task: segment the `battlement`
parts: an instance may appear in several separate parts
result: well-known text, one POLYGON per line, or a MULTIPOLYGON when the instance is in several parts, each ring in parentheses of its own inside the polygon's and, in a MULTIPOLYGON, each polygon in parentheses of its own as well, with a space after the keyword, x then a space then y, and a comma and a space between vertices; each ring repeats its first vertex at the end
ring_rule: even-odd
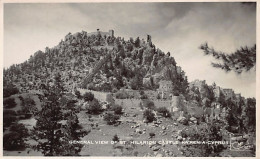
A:
POLYGON ((114 37, 114 30, 110 30, 107 32, 103 32, 99 30, 101 29, 97 29, 97 31, 95 32, 87 33, 88 36, 94 35, 98 35, 99 33, 102 37, 105 36, 109 36, 114 37))
POLYGON ((227 99, 229 98, 233 100, 235 96, 235 94, 233 90, 231 89, 223 89, 223 92, 227 99))

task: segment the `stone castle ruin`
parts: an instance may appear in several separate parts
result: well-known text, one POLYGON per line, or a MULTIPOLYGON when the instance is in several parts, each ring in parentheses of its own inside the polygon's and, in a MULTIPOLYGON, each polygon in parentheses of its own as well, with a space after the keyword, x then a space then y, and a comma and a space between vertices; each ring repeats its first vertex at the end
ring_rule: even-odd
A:
POLYGON ((97 29, 97 31, 95 32, 87 33, 87 36, 96 35, 102 35, 100 36, 104 37, 107 36, 105 37, 111 36, 109 37, 114 37, 114 30, 110 30, 107 32, 103 32, 99 30, 101 29, 97 29))
MULTIPOLYGON (((149 95, 149 100, 153 101, 156 107, 165 107, 171 112, 180 116, 187 113, 198 118, 206 114, 211 117, 218 118, 219 116, 219 109, 218 107, 213 110, 206 110, 206 112, 201 108, 199 107, 197 103, 188 102, 181 96, 175 96, 171 93, 173 93, 173 85, 170 79, 164 80, 160 79, 158 80, 159 88, 155 91, 150 90, 144 94, 149 95)), ((142 102, 142 100, 138 98, 118 99, 114 97, 113 93, 102 92, 94 91, 86 89, 78 89, 82 94, 85 92, 92 92, 96 98, 100 101, 105 101, 112 104, 116 104, 120 105, 124 107, 138 107, 142 102)), ((101 58, 100 57, 100 61, 98 61, 85 78, 86 84, 90 82, 94 76, 100 69, 108 60, 113 55, 109 52, 101 58)), ((101 38, 107 38, 114 37, 114 30, 110 30, 107 32, 103 32, 98 29, 96 30, 98 31, 90 33, 82 32, 82 36, 90 36, 95 35, 101 38)), ((232 98, 236 95, 232 91, 225 89, 219 89, 214 89, 215 96, 219 96, 221 92, 224 92, 224 96, 232 98)), ((175 66, 171 74, 170 78, 176 74, 183 76, 185 75, 179 66, 175 66)), ((198 80, 193 82, 193 85, 199 88, 199 89, 203 89, 203 87, 206 83, 206 81, 200 81, 198 80)), ((144 78, 142 83, 150 83, 151 79, 150 78, 154 73, 151 72, 150 76, 144 78)), ((147 39, 146 41, 148 45, 152 45, 151 35, 147 35, 147 39)), ((125 90, 131 94, 136 94, 134 90, 125 90)), ((155 56, 152 58, 155 59, 155 56)), ((156 78, 153 79, 156 81, 156 78)), ((167 72, 167 70, 163 72, 167 72)))

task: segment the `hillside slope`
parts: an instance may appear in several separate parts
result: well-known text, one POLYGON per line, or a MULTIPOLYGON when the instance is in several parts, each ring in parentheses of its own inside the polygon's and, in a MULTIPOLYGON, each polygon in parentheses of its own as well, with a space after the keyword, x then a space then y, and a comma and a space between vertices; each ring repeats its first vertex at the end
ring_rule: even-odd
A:
POLYGON ((167 55, 154 45, 151 40, 151 36, 147 35, 147 40, 140 40, 138 36, 135 40, 131 38, 127 41, 120 37, 115 37, 112 31, 108 33, 98 31, 90 34, 84 31, 73 34, 69 33, 65 37, 58 45, 52 48, 46 47, 45 52, 41 51, 38 51, 26 61, 20 64, 13 65, 9 68, 4 70, 4 85, 15 84, 21 92, 26 92, 33 89, 39 89, 42 85, 53 81, 52 78, 54 74, 59 73, 62 75, 62 79, 65 84, 67 91, 71 91, 76 87, 87 88, 100 91, 115 91, 123 87, 135 89, 153 89, 158 88, 158 82, 161 80, 170 80, 179 86, 183 85, 187 85, 187 78, 184 71, 176 64, 175 60, 168 51, 167 55))

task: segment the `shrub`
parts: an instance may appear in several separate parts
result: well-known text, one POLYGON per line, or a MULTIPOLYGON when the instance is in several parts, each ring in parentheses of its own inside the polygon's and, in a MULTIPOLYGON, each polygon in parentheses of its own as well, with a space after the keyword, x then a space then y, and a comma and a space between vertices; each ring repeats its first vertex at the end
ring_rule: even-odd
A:
POLYGON ((160 94, 157 94, 157 97, 156 97, 158 100, 161 99, 160 94))
POLYGON ((127 93, 123 91, 119 91, 118 93, 117 91, 115 95, 117 99, 127 99, 129 97, 127 93))
POLYGON ((20 136, 24 138, 28 136, 29 135, 28 130, 24 125, 24 124, 19 123, 21 124, 16 123, 14 124, 10 127, 10 131, 14 132, 18 132, 20 136))
POLYGON ((93 100, 89 102, 89 106, 87 108, 88 113, 93 114, 100 114, 98 113, 102 112, 102 107, 98 101, 98 100, 94 98, 93 100))
POLYGON ((171 117, 171 115, 169 111, 166 107, 161 107, 157 109, 158 114, 159 113, 164 117, 171 117))
POLYGON ((140 97, 140 99, 148 99, 148 96, 146 94, 142 94, 140 97))
POLYGON ((11 85, 7 86, 7 87, 3 89, 3 97, 5 98, 15 94, 19 93, 19 91, 15 86, 11 85))
POLYGON ((3 119, 3 123, 4 121, 3 126, 6 127, 7 127, 14 123, 17 119, 15 116, 7 115, 4 114, 3 119))
POLYGON ((9 129, 13 132, 4 135, 3 140, 3 146, 5 150, 17 150, 21 149, 25 147, 25 139, 28 135, 28 131, 23 124, 15 124, 9 129))
POLYGON ((92 101, 94 98, 94 94, 91 93, 91 92, 87 92, 83 95, 83 99, 86 101, 92 101))
POLYGON ((111 109, 115 112, 114 113, 119 115, 123 113, 122 110, 122 106, 116 105, 111 109))
POLYGON ((174 92, 174 96, 179 96, 179 93, 178 92, 174 92))
MULTIPOLYGON (((85 88, 89 89, 90 90, 96 90, 97 88, 93 83, 89 83, 88 85, 87 83, 85 88)), ((83 86, 83 88, 84 88, 84 87, 83 86)))
POLYGON ((3 113, 5 116, 16 116, 18 114, 13 110, 4 110, 3 113))
POLYGON ((151 122, 155 120, 155 115, 151 110, 147 109, 148 110, 145 110, 143 114, 143 118, 147 120, 149 122, 151 122))
POLYGON ((109 83, 105 83, 100 87, 100 91, 109 92, 113 89, 112 88, 110 84, 109 83))
POLYGON ((22 111, 24 114, 33 113, 33 115, 36 111, 37 113, 38 108, 37 110, 36 104, 34 100, 30 98, 24 98, 22 102, 22 107, 23 105, 22 110, 22 111))
POLYGON ((5 100, 4 100, 3 104, 5 108, 14 108, 16 105, 15 99, 13 98, 9 98, 5 100))
POLYGON ((5 134, 3 138, 3 146, 4 150, 16 150, 21 148, 21 145, 24 145, 24 143, 19 136, 19 133, 15 132, 10 132, 12 133, 5 134))
POLYGON ((121 116, 110 113, 108 113, 104 115, 104 119, 107 123, 108 125, 112 125, 117 123, 117 121, 121 118, 119 117, 121 116))
POLYGON ((24 100, 22 96, 20 95, 17 97, 21 100, 19 101, 23 101, 24 100))
POLYGON ((148 100, 144 100, 143 102, 143 106, 148 109, 155 110, 156 108, 153 101, 148 100))
POLYGON ((155 133, 151 132, 149 134, 150 138, 151 138, 155 137, 155 133))
MULTIPOLYGON (((190 127, 183 131, 182 130, 181 136, 186 138, 189 137, 191 141, 220 141, 223 139, 221 134, 219 133, 221 128, 220 123, 216 122, 213 121, 213 122, 206 125, 201 125, 194 127, 190 127)), ((186 157, 192 157, 194 156, 198 157, 203 157, 218 156, 220 152, 221 153, 224 148, 223 145, 219 144, 214 145, 206 144, 192 144, 190 145, 181 145, 183 152, 186 157)))
POLYGON ((115 134, 112 139, 112 141, 117 142, 119 142, 119 136, 118 138, 117 134, 115 134))
POLYGON ((66 104, 66 109, 75 111, 76 109, 77 111, 76 102, 77 104, 77 100, 68 100, 66 104))
POLYGON ((82 97, 79 91, 77 90, 76 89, 75 94, 78 99, 81 99, 82 97))

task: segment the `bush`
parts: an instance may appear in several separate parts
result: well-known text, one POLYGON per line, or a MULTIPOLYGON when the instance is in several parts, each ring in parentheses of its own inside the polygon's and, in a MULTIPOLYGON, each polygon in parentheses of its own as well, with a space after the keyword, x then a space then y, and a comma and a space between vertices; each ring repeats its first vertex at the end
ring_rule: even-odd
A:
POLYGON ((16 121, 18 119, 14 116, 10 115, 5 115, 4 113, 3 120, 4 123, 3 124, 4 127, 8 127, 16 121))
POLYGON ((155 110, 156 108, 153 101, 148 100, 144 100, 143 102, 143 106, 148 109, 155 110))
POLYGON ((155 119, 155 115, 151 110, 147 109, 148 110, 145 110, 143 114, 143 118, 147 120, 147 122, 153 122, 155 119))
POLYGON ((114 113, 119 115, 123 113, 122 110, 123 109, 122 106, 116 105, 111 109, 115 112, 114 113))
POLYGON ((112 88, 110 84, 109 83, 105 83, 100 87, 100 91, 109 92, 113 89, 112 88))
MULTIPOLYGON (((189 137, 190 139, 190 141, 222 141, 223 139, 220 133, 219 133, 222 126, 219 125, 221 124, 217 122, 213 122, 206 125, 201 125, 194 127, 190 127, 186 129, 181 132, 181 136, 186 138, 189 137)), ((192 144, 190 145, 181 145, 181 149, 182 149, 185 156, 188 157, 194 157, 192 156, 201 157, 206 157, 219 156, 219 152, 220 154, 222 152, 224 148, 223 145, 219 144, 214 145, 206 144, 192 144)))
POLYGON ((96 88, 93 83, 88 83, 90 84, 85 83, 85 85, 83 82, 82 88, 85 88, 91 90, 95 90, 96 88))
POLYGON ((91 92, 87 92, 83 95, 83 99, 86 101, 92 101, 94 98, 94 94, 91 93, 91 92))
POLYGON ((93 114, 98 114, 102 112, 102 107, 98 101, 98 100, 94 98, 93 100, 89 102, 89 106, 87 108, 88 113, 93 114))
POLYGON ((5 98, 15 94, 19 93, 19 91, 15 86, 11 85, 9 86, 7 86, 7 87, 3 89, 3 97, 5 98))
POLYGON ((104 115, 104 121, 106 121, 108 125, 112 125, 117 123, 120 118, 120 117, 121 116, 110 113, 108 113, 104 115))
POLYGON ((78 99, 81 99, 82 97, 79 91, 77 90, 76 89, 75 94, 78 99))
POLYGON ((112 139, 112 141, 117 142, 119 142, 119 136, 118 138, 117 134, 115 134, 112 139))
POLYGON ((157 109, 157 112, 161 114, 162 116, 168 118, 166 117, 171 117, 171 115, 169 111, 166 107, 161 107, 157 109))
POLYGON ((19 123, 21 124, 16 123, 14 124, 10 127, 10 131, 14 132, 18 132, 20 136, 24 138, 28 136, 29 135, 28 130, 24 125, 24 124, 19 123))
POLYGON ((24 99, 20 94, 18 97, 20 100, 21 101, 25 100, 24 99))
POLYGON ((3 113, 5 116, 16 116, 17 115, 16 111, 12 110, 4 110, 3 113))
POLYGON ((150 138, 151 138, 155 137, 155 133, 151 132, 149 134, 150 138))
POLYGON ((22 102, 22 107, 23 105, 22 110, 22 112, 25 114, 31 113, 33 114, 38 111, 37 106, 36 108, 36 104, 34 100, 30 98, 24 98, 22 102))
POLYGON ((119 91, 118 93, 117 91, 115 95, 117 99, 127 99, 129 97, 127 93, 123 91, 119 91))
MULTIPOLYGON (((21 134, 18 130, 18 132, 12 132, 4 135, 3 140, 3 148, 6 150, 19 150, 25 147, 25 141, 24 143, 25 136, 24 136, 25 134, 21 134)), ((23 131, 28 129, 26 129, 25 126, 23 131)), ((27 135, 28 135, 28 133, 26 134, 27 135)))
POLYGON ((145 94, 144 94, 140 96, 140 99, 148 99, 148 96, 145 94))
POLYGON ((9 130, 11 131, 11 133, 5 134, 3 138, 3 145, 5 150, 19 150, 25 147, 25 143, 24 142, 25 138, 29 136, 28 130, 23 124, 19 124, 15 123, 17 124, 12 125, 9 130))
POLYGON ((16 105, 15 99, 13 98, 9 98, 5 100, 4 100, 3 104, 5 108, 14 108, 16 105))
POLYGON ((179 96, 179 93, 177 92, 172 93, 175 95, 173 96, 179 96))

